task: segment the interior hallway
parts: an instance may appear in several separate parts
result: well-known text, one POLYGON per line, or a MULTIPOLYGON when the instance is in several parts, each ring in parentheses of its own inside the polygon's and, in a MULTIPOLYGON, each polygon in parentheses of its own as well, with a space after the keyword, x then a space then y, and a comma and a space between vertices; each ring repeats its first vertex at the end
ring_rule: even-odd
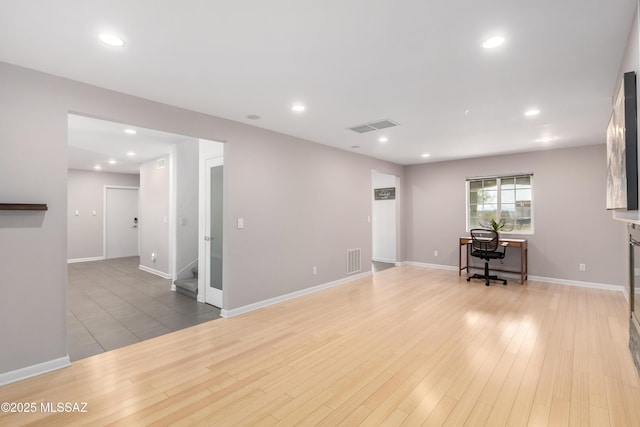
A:
POLYGON ((169 333, 218 318, 221 310, 210 305, 199 303, 195 300, 170 290, 171 281, 137 269, 140 257, 129 257, 109 260, 68 264, 68 307, 67 311, 68 325, 68 345, 71 361, 77 360, 169 333))

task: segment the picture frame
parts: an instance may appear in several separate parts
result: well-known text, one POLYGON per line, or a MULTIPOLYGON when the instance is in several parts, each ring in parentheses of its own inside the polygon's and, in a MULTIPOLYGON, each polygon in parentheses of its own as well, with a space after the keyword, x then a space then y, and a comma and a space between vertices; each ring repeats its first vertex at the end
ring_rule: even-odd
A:
POLYGON ((606 137, 607 149, 607 183, 606 206, 607 210, 638 210, 638 204, 637 117, 636 90, 636 72, 628 72, 623 75, 623 80, 614 101, 612 114, 607 129, 606 137))
POLYGON ((374 189, 374 200, 395 200, 395 187, 390 187, 386 188, 380 188, 374 189))

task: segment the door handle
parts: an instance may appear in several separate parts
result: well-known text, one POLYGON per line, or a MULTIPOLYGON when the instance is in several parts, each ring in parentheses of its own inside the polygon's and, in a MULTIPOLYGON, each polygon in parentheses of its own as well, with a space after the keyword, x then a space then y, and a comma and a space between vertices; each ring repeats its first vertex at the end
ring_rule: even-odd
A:
POLYGON ((207 242, 211 240, 211 237, 209 236, 204 236, 204 240, 207 241, 207 242))

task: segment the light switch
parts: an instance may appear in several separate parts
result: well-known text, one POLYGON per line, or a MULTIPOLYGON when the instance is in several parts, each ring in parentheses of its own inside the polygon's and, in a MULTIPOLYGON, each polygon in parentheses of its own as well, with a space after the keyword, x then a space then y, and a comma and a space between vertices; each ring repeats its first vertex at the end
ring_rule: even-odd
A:
POLYGON ((75 216, 79 216, 79 210, 76 209, 75 212, 75 216))
POLYGON ((96 216, 96 210, 93 210, 92 213, 93 216, 96 216))
POLYGON ((239 229, 243 229, 244 227, 244 219, 242 218, 238 218, 237 221, 237 228, 239 229))
POLYGON ((181 217, 180 219, 180 223, 183 227, 184 226, 187 224, 187 220, 186 217, 181 217))

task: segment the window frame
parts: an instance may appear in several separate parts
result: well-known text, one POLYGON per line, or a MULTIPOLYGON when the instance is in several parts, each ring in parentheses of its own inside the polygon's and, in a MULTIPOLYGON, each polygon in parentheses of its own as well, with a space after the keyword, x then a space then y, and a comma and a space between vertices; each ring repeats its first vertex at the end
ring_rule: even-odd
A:
POLYGON ((530 190, 531 194, 530 201, 530 230, 514 230, 500 232, 503 234, 526 235, 534 235, 534 182, 533 173, 517 173, 515 174, 508 174, 492 176, 487 176, 466 178, 465 186, 466 202, 465 210, 466 224, 466 232, 470 232, 470 209, 471 183, 474 182, 489 180, 496 180, 496 185, 497 199, 496 203, 497 207, 497 216, 499 219, 502 211, 502 179, 526 177, 530 179, 530 190))

